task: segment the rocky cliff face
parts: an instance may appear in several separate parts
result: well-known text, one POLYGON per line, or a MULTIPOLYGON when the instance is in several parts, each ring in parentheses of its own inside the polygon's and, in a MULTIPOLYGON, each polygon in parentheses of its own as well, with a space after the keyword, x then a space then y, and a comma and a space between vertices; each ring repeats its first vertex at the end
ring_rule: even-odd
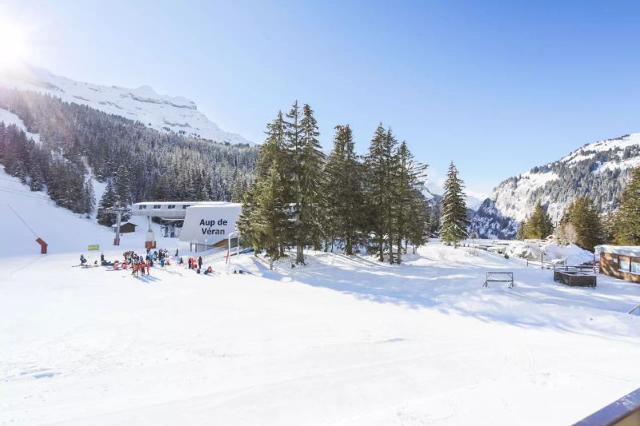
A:
POLYGON ((559 221, 567 206, 579 196, 590 196, 603 213, 617 209, 620 195, 628 179, 630 170, 640 165, 640 133, 637 133, 585 145, 559 160, 533 169, 521 175, 507 179, 497 186, 490 197, 483 203, 472 218, 471 233, 484 238, 513 238, 517 231, 517 224, 526 218, 538 200, 547 206, 548 213, 555 222, 559 221))

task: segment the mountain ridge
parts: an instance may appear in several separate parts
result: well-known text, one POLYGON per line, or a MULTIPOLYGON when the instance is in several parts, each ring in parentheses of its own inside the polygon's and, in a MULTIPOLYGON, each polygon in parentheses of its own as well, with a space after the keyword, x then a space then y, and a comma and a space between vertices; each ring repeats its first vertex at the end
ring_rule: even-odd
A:
POLYGON ((538 200, 544 205, 555 224, 559 221, 568 205, 579 196, 590 196, 602 213, 612 212, 618 207, 619 197, 628 179, 630 170, 640 165, 640 133, 631 133, 622 136, 586 144, 555 161, 541 166, 537 166, 526 172, 503 181, 494 188, 491 196, 484 201, 472 219, 470 232, 482 238, 514 238, 517 231, 518 223, 526 219, 538 200))
POLYGON ((198 110, 195 102, 184 97, 161 95, 147 85, 131 89, 115 85, 109 86, 76 81, 68 78, 56 75, 45 69, 24 64, 22 67, 0 71, 0 85, 8 88, 33 91, 57 97, 64 101, 76 103, 142 123, 146 126, 163 132, 173 132, 189 137, 193 137, 221 143, 242 144, 253 144, 249 140, 238 134, 225 131, 198 110))

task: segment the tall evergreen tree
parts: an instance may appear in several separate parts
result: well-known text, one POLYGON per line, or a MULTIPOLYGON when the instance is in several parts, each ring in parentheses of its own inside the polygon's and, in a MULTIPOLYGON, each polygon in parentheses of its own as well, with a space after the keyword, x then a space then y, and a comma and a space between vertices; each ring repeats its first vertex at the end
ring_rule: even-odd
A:
POLYGON ((428 241, 428 236, 430 229, 430 209, 427 201, 421 190, 415 188, 412 189, 413 195, 406 211, 407 216, 406 225, 406 241, 413 245, 413 254, 416 254, 416 248, 424 244, 428 241))
POLYGON ((394 193, 393 212, 394 220, 393 225, 397 248, 396 262, 401 263, 402 242, 405 241, 405 251, 409 232, 411 228, 412 242, 422 244, 428 221, 427 215, 428 211, 425 200, 421 193, 422 184, 421 177, 426 169, 425 165, 416 164, 406 142, 402 142, 397 150, 395 163, 396 169, 394 175, 394 193))
POLYGON ((370 145, 368 154, 365 158, 366 188, 366 200, 369 229, 374 235, 374 240, 377 247, 379 261, 384 261, 385 242, 388 248, 390 264, 395 261, 392 250, 393 236, 393 214, 395 197, 393 185, 394 175, 397 170, 396 164, 397 160, 396 151, 397 141, 390 130, 385 130, 381 123, 377 128, 370 145))
MULTIPOLYGON (((300 183, 299 189, 301 192, 298 198, 300 202, 299 207, 299 233, 304 245, 311 245, 316 249, 320 249, 322 236, 322 202, 323 172, 325 157, 320 147, 318 126, 313 111, 306 103, 303 107, 303 117, 301 121, 301 133, 302 149, 299 157, 300 183)), ((304 264, 304 253, 301 247, 297 246, 296 262, 304 264)))
POLYGON ((117 195, 113 187, 112 181, 109 179, 105 188, 105 190, 99 203, 97 218, 98 223, 105 226, 111 226, 115 223, 116 219, 116 215, 107 211, 106 209, 111 208, 115 206, 118 200, 117 195))
POLYGON ((129 172, 128 167, 123 164, 119 167, 115 176, 115 191, 117 195, 118 199, 122 206, 126 206, 132 203, 131 195, 132 193, 132 180, 129 172))
POLYGON ((551 219, 546 210, 542 205, 540 201, 538 201, 535 206, 534 211, 525 224, 525 238, 534 239, 544 239, 553 233, 554 229, 551 219))
POLYGON ((270 261, 270 268, 273 269, 273 262, 278 259, 283 255, 283 246, 285 242, 286 228, 288 225, 288 217, 286 213, 286 207, 283 202, 283 195, 282 193, 284 184, 281 179, 280 172, 275 162, 270 169, 267 176, 258 185, 258 192, 254 195, 256 204, 256 209, 252 211, 251 218, 252 226, 255 231, 253 237, 258 246, 265 249, 270 261))
MULTIPOLYGON (((578 197, 567 209, 561 221, 560 227, 566 227, 570 226, 569 229, 565 229, 565 234, 571 234, 572 227, 575 235, 575 244, 587 250, 593 251, 595 246, 603 242, 604 234, 603 227, 598 210, 591 198, 587 197, 578 197)), ((569 238, 572 235, 564 235, 569 238)))
POLYGON ((271 261, 280 258, 284 253, 284 245, 289 235, 288 229, 290 225, 287 219, 288 209, 288 188, 286 184, 289 168, 285 142, 285 124, 283 116, 280 111, 277 116, 267 127, 265 143, 261 146, 255 181, 243 197, 243 209, 237 226, 245 243, 251 245, 257 252, 265 248, 271 261))
POLYGON ((95 197, 93 185, 90 178, 85 181, 85 189, 83 199, 83 211, 86 215, 90 215, 94 211, 95 205, 95 197))
POLYGON ((324 210, 325 234, 332 246, 336 238, 344 243, 345 254, 350 255, 354 254, 354 248, 362 234, 363 219, 362 215, 364 198, 362 181, 363 177, 362 168, 355 151, 351 128, 347 125, 337 125, 334 140, 334 146, 329 156, 325 169, 324 190, 324 210))
POLYGON ((614 232, 615 242, 622 245, 640 245, 640 168, 636 168, 631 172, 631 177, 624 190, 620 198, 620 206, 618 211, 615 216, 614 232))
POLYGON ((467 230, 469 223, 467 216, 467 209, 463 190, 464 186, 463 181, 459 178, 457 169, 452 161, 449 168, 446 181, 444 185, 444 193, 442 203, 442 213, 441 236, 442 240, 447 244, 452 244, 457 247, 460 241, 468 237, 467 230))

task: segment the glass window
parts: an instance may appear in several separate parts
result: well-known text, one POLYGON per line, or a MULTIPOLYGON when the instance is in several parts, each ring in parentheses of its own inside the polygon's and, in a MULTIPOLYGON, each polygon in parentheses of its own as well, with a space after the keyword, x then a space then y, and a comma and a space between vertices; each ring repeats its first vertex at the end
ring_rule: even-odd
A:
POLYGON ((629 272, 630 270, 630 263, 629 258, 623 257, 619 257, 619 270, 625 272, 629 272))
POLYGON ((161 207, 161 205, 154 205, 153 208, 156 209, 160 209, 161 207))
POLYGON ((140 205, 139 208, 139 210, 142 210, 147 208, 147 206, 145 205, 140 205))
POLYGON ((182 208, 184 209, 186 209, 190 206, 188 205, 183 205, 182 208))
POLYGON ((631 268, 631 273, 638 274, 640 274, 640 261, 639 261, 636 259, 635 259, 631 261, 631 265, 630 270, 631 268))
POLYGON ((168 205, 168 209, 173 209, 177 206, 174 205, 168 205))

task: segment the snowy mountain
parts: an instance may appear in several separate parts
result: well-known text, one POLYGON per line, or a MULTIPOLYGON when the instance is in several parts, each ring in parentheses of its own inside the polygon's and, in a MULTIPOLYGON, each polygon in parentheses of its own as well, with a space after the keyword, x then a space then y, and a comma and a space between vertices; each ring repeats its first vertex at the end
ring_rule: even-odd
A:
POLYGON ((117 115, 134 121, 138 121, 151 128, 161 131, 170 131, 187 136, 235 144, 246 144, 252 143, 240 135, 224 131, 199 111, 193 101, 180 97, 172 97, 156 93, 152 88, 147 86, 131 89, 115 86, 105 86, 75 81, 67 78, 55 75, 44 69, 30 66, 24 66, 16 69, 0 71, 0 86, 22 90, 29 90, 54 96, 66 101, 84 105, 111 114, 117 115))
MULTIPOLYGON (((444 179, 437 176, 428 176, 425 185, 423 193, 427 199, 437 203, 439 203, 444 193, 444 179)), ((477 210, 486 198, 486 194, 476 192, 465 189, 466 201, 468 209, 477 210)))
POLYGON ((585 145, 557 161, 537 167, 521 175, 505 180, 494 189, 492 196, 485 201, 472 219, 471 232, 485 238, 511 238, 515 236, 518 223, 526 219, 539 199, 547 207, 547 211, 555 222, 559 221, 569 203, 579 196, 590 196, 603 213, 617 209, 619 196, 627 180, 631 169, 640 166, 640 132, 616 138, 605 140, 585 145))

